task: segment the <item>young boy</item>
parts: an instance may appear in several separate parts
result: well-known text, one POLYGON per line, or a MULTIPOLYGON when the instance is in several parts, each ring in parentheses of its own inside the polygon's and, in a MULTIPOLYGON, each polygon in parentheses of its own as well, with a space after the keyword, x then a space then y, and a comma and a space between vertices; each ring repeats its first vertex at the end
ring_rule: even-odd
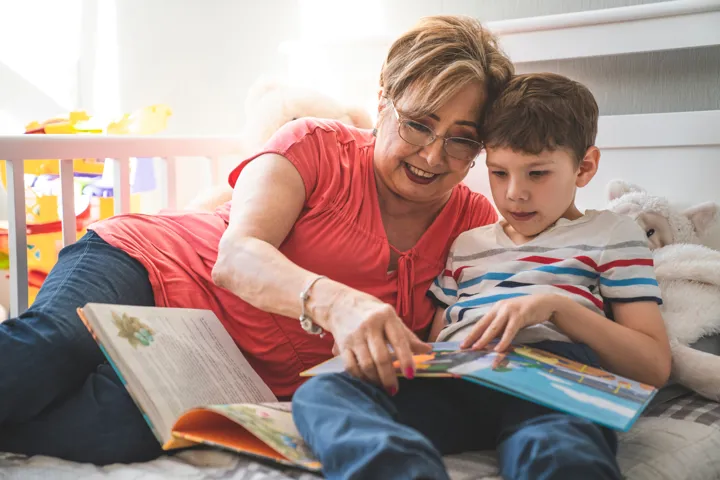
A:
POLYGON ((597 128, 598 109, 592 94, 579 83, 555 74, 518 75, 489 112, 485 126, 486 160, 493 199, 503 221, 462 233, 453 244, 444 273, 436 279, 429 292, 440 304, 430 335, 430 340, 462 340, 463 348, 479 348, 496 338, 500 339, 495 349, 501 352, 514 340, 523 343, 546 340, 586 344, 598 357, 601 364, 611 371, 659 387, 668 379, 670 364, 669 346, 659 310, 660 294, 644 232, 632 219, 606 211, 580 212, 575 204, 576 189, 589 183, 597 171, 600 153, 594 145, 597 128), (610 313, 615 322, 607 321, 605 313, 610 313))
MULTIPOLYGON (((576 188, 586 186, 597 172, 600 153, 594 145, 599 111, 591 92, 575 81, 553 74, 518 75, 494 103, 483 127, 492 195, 504 221, 462 233, 453 244, 445 269, 428 292, 441 304, 431 329, 430 340, 461 340, 463 347, 479 348, 498 338, 497 350, 505 350, 511 341, 531 343, 550 352, 657 386, 664 385, 670 370, 670 349, 659 310, 660 294, 643 230, 629 218, 602 211, 580 212, 575 205, 576 188)), ((615 458, 617 443, 615 433, 581 418, 565 414, 468 382, 452 379, 400 379, 400 389, 392 398, 379 388, 347 374, 317 376, 300 388, 293 399, 294 417, 300 431, 324 464, 324 471, 330 478, 447 478, 440 455, 496 447, 501 476, 506 479, 620 479, 621 474, 615 458)))

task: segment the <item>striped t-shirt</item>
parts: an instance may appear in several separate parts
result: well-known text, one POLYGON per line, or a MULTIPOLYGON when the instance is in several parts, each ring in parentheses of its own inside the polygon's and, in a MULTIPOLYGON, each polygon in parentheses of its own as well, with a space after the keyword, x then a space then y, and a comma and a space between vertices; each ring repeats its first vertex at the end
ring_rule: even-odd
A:
MULTIPOLYGON (((651 252, 648 247, 645 233, 631 218, 606 211, 589 211, 577 220, 560 219, 556 224, 527 243, 517 245, 507 236, 499 222, 462 233, 455 241, 448 257, 445 271, 434 281, 428 293, 442 306, 446 306, 445 317, 447 325, 440 335, 438 341, 461 340, 471 331, 467 326, 475 324, 497 301, 530 294, 552 293, 563 294, 604 316, 608 302, 654 301, 661 305, 660 291, 655 277, 651 252)), ((523 330, 515 337, 518 342, 532 342, 546 339, 572 341, 547 322, 523 330)))

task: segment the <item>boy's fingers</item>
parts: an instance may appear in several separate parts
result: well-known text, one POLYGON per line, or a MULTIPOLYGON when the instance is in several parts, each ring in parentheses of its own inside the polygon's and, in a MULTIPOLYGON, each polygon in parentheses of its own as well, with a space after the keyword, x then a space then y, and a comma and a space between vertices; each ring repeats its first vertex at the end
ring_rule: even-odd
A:
POLYGON ((465 338, 461 344, 461 348, 464 349, 471 347, 485 332, 488 327, 493 321, 495 317, 495 313, 494 310, 490 310, 480 321, 476 323, 474 327, 471 330, 470 334, 465 338))
POLYGON ((492 323, 485 331, 478 341, 476 341, 472 348, 477 349, 483 348, 500 334, 504 330, 505 324, 507 320, 506 316, 502 315, 503 316, 496 316, 492 323))
POLYGON ((495 351, 505 351, 510 345, 512 341, 515 337, 519 329, 516 322, 510 321, 505 327, 505 329, 501 339, 495 348, 495 351))
POLYGON ((399 321, 386 324, 385 333, 389 342, 392 347, 399 364, 401 372, 406 378, 414 378, 415 365, 412 356, 413 353, 408 334, 409 332, 412 336, 412 332, 407 331, 399 321))

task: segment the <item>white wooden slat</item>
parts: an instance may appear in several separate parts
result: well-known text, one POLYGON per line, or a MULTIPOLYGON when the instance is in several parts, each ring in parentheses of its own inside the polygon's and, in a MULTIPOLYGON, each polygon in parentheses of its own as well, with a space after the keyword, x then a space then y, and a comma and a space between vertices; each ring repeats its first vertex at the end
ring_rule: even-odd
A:
POLYGON ((28 266, 27 253, 28 255, 24 177, 24 160, 9 158, 6 162, 7 171, 8 205, 8 214, 10 278, 10 315, 14 317, 25 311, 28 306, 28 266))
POLYGON ((243 151, 243 140, 238 136, 185 136, 149 135, 145 136, 127 135, 89 135, 85 136, 54 134, 44 135, 0 135, 0 150, 5 158, 43 159, 50 158, 106 158, 109 154, 114 158, 145 157, 201 157, 231 155, 240 155, 243 151))
POLYGON ((73 176, 74 172, 72 159, 64 159, 60 161, 60 170, 61 192, 60 196, 62 208, 62 228, 63 246, 69 245, 75 242, 77 238, 77 229, 75 213, 74 194, 74 180, 73 176))
POLYGON ((119 157, 110 159, 113 164, 113 183, 114 213, 116 215, 130 213, 130 195, 131 191, 130 178, 130 159, 127 157, 119 157))
POLYGON ((599 117, 598 134, 596 144, 600 149, 681 147, 691 146, 695 147, 720 145, 720 110, 705 111, 603 116, 599 117))
POLYGON ((161 174, 159 180, 163 207, 169 209, 177 209, 177 186, 176 167, 177 159, 174 157, 163 157, 161 160, 161 174))
MULTIPOLYGON (((720 45, 720 0, 667 0, 652 3, 487 22, 486 26, 499 37, 501 47, 515 63, 535 62, 634 53, 671 50, 685 48, 696 48, 720 45)), ((369 37, 342 39, 317 38, 285 41, 279 45, 279 52, 290 57, 291 67, 294 62, 310 62, 323 53, 331 58, 344 52, 373 51, 382 57, 395 39, 392 35, 376 35, 369 37), (306 52, 313 52, 312 57, 306 52)))
POLYGON ((553 30, 525 31, 511 34, 499 35, 500 45, 514 63, 535 62, 637 53, 664 51, 720 45, 720 4, 719 11, 677 16, 645 19, 616 23, 601 23, 592 25, 569 27, 553 30))
POLYGON ((502 35, 553 30, 559 30, 567 28, 586 27, 606 24, 621 23, 648 20, 659 18, 682 17, 690 15, 699 15, 720 11, 720 2, 716 0, 666 0, 660 2, 609 8, 585 10, 574 12, 503 20, 488 22, 487 26, 497 34, 502 35))

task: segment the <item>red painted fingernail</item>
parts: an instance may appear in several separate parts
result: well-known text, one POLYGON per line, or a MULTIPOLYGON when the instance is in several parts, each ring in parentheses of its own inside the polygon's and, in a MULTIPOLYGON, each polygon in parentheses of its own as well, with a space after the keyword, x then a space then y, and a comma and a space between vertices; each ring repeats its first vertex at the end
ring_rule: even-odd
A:
POLYGON ((408 379, 413 379, 415 375, 413 368, 409 367, 408 366, 405 370, 405 377, 408 379))
POLYGON ((389 395, 391 396, 395 396, 397 393, 397 388, 395 387, 390 387, 388 390, 389 395))

